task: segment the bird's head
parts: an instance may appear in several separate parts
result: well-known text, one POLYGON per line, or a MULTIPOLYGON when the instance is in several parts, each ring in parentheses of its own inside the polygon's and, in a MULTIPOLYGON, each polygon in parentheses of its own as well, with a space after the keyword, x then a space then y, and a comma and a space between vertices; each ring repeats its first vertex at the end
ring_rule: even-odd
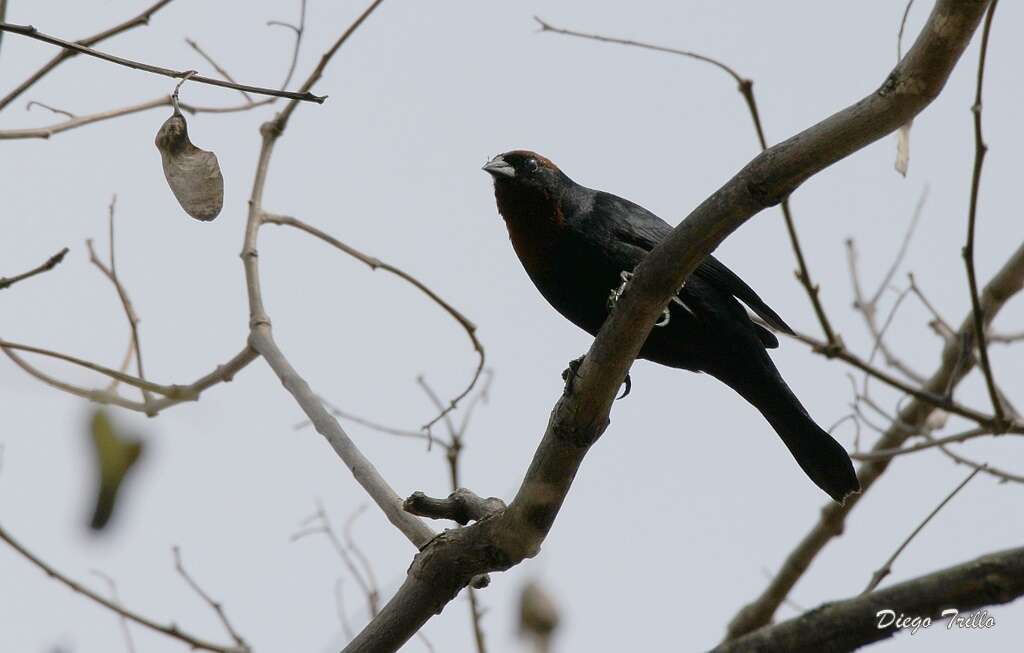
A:
POLYGON ((557 196, 562 188, 571 183, 568 177, 550 160, 534 152, 526 150, 514 150, 496 156, 481 168, 492 176, 497 186, 513 187, 523 191, 539 191, 549 196, 557 196))

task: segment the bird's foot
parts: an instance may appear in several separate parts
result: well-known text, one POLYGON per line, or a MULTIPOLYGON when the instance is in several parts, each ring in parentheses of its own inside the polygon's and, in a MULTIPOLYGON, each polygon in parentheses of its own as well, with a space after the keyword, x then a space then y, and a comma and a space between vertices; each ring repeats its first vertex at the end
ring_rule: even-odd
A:
MULTIPOLYGON (((586 355, 584 355, 570 361, 567 367, 562 373, 562 378, 565 383, 564 394, 567 396, 572 394, 575 380, 577 378, 579 369, 586 355)), ((627 373, 623 383, 624 386, 622 394, 615 399, 621 400, 630 394, 632 384, 630 375, 627 373)))
POLYGON ((629 271, 621 271, 620 274, 621 283, 617 288, 613 288, 610 292, 607 302, 608 309, 612 310, 624 291, 626 286, 633 275, 633 272, 629 271))
POLYGON ((564 394, 567 396, 572 394, 574 383, 578 373, 578 371, 586 355, 584 355, 570 361, 567 368, 562 373, 562 378, 565 383, 564 394))
MULTIPOLYGON (((607 301, 608 309, 613 309, 634 274, 630 271, 620 271, 620 277, 622 282, 618 287, 611 290, 607 301)), ((669 322, 671 317, 669 308, 667 305, 663 310, 662 314, 655 326, 660 327, 666 326, 669 322)), ((677 293, 671 298, 670 302, 674 302, 688 312, 693 313, 693 311, 682 302, 677 293)), ((679 292, 685 287, 685 283, 680 287, 679 292)), ((629 392, 627 391, 623 396, 629 392)))

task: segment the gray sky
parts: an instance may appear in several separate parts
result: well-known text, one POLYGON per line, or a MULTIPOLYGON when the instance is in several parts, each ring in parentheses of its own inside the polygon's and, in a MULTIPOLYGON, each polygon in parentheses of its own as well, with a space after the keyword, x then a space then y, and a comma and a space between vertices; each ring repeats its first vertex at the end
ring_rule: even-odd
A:
MULTIPOLYGON (((561 389, 560 372, 591 340, 544 304, 510 249, 482 163, 497 152, 524 146, 545 153, 578 182, 628 197, 675 223, 757 153, 753 129, 733 82, 718 70, 691 60, 536 33, 534 13, 556 24, 695 50, 722 59, 753 80, 770 143, 787 137, 876 88, 893 65, 902 3, 633 2, 386 2, 345 46, 315 90, 331 97, 323 106, 302 105, 275 151, 265 204, 270 211, 292 214, 417 275, 476 322, 495 376, 491 400, 474 418, 464 458, 463 483, 483 495, 512 497, 561 389)), ((169 547, 181 545, 187 565, 259 651, 331 651, 342 642, 332 589, 340 576, 354 624, 365 618, 357 588, 323 539, 288 540, 320 496, 337 523, 368 500, 318 434, 291 429, 302 414, 261 360, 201 399, 152 419, 115 410, 117 422, 147 437, 149 449, 109 535, 94 540, 83 533, 91 484, 83 402, 44 387, 6 361, 0 362, 3 462, 0 474, 0 522, 58 569, 102 589, 90 568, 114 576, 125 604, 209 638, 224 639, 215 618, 175 574, 169 547)), ((488 639, 495 651, 516 651, 513 601, 524 581, 540 575, 565 612, 560 650, 694 650, 711 646, 814 521, 826 498, 805 478, 760 415, 715 380, 641 362, 634 367, 632 396, 614 406, 611 427, 589 455, 540 556, 500 575, 482 595, 488 639)), ((218 154, 226 182, 225 208, 212 225, 187 219, 165 185, 152 139, 169 111, 160 109, 34 141, 4 141, 0 154, 4 225, 0 275, 25 271, 67 244, 73 250, 61 268, 2 293, 0 335, 117 366, 128 331, 115 293, 88 261, 84 240, 94 236, 105 252, 106 206, 118 194, 118 267, 139 312, 147 373, 161 383, 188 383, 238 352, 248 320, 239 250, 263 111, 189 118, 193 142, 218 154)), ((459 392, 476 363, 464 332, 416 291, 295 232, 266 228, 260 244, 265 296, 280 345, 316 390, 351 412, 414 429, 434 414, 413 379, 422 372, 447 397, 459 392)), ((909 177, 894 173, 895 138, 885 139, 813 178, 791 199, 808 260, 834 324, 853 350, 866 354, 871 344, 852 306, 843 239, 857 238, 866 284, 873 288, 887 267, 923 187, 932 186, 920 229, 895 284, 911 269, 943 316, 958 323, 970 307, 961 258, 973 149, 970 111, 977 60, 977 37, 939 99, 914 124, 909 177)), ((195 38, 242 82, 273 86, 286 71, 291 37, 265 20, 294 20, 298 3, 176 1, 143 27, 101 45, 111 52, 169 66, 213 72, 182 41, 195 38)), ((899 460, 851 515, 846 534, 827 547, 790 597, 805 608, 858 593, 878 566, 967 471, 932 451, 899 460)), ((1020 3, 1001 3, 993 30, 985 93, 986 158, 977 247, 979 277, 989 278, 1024 237, 1018 207, 1022 51, 1012 29, 1024 19, 1020 3)), ((0 551, 0 650, 37 653, 64 643, 77 651, 124 650, 116 617, 64 589, 7 549, 0 551)), ((980 475, 906 550, 886 584, 1021 543, 1024 488, 980 475)), ((172 89, 171 81, 79 56, 45 79, 0 115, 0 129, 47 124, 58 118, 23 106, 34 99, 81 115, 150 99, 172 89)), ((818 333, 777 209, 747 224, 720 248, 719 255, 797 329, 818 333)), ((825 428, 849 412, 848 369, 788 340, 772 357, 812 414, 825 428)), ((442 453, 352 426, 349 432, 400 494, 448 492, 442 453)), ((12 0, 6 19, 70 38, 91 34, 138 12, 144 2, 78 3, 12 0)), ((1024 638, 1020 604, 993 609, 996 629, 950 633, 939 627, 879 644, 877 651, 1005 650, 1024 638)), ((374 507, 361 516, 357 535, 388 595, 398 586, 414 550, 374 507)), ((916 368, 929 374, 937 365, 941 343, 925 326, 929 314, 909 299, 890 330, 890 342, 916 368)), ((312 0, 297 79, 301 80, 363 5, 312 0)), ((5 91, 55 54, 51 46, 5 34, 0 55, 0 91, 5 91)), ((460 597, 424 629, 438 651, 470 650, 468 607, 460 597)), ((1012 398, 1024 405, 1022 351, 994 347, 995 375, 1012 398)), ((1020 473, 1024 457, 1015 439, 973 442, 965 452, 1020 473)), ((187 84, 182 98, 202 104, 235 104, 233 91, 187 84)), ((133 628, 139 651, 180 651, 179 643, 133 628)), ((974 375, 958 391, 958 399, 987 410, 983 386, 974 375)), ((1018 298, 998 317, 998 329, 1021 330, 1024 306, 1018 298)), ((919 1, 908 21, 909 44, 931 7, 919 1)), ((42 362, 68 380, 92 381, 84 372, 42 362)), ((875 382, 873 395, 891 408, 899 398, 875 382)), ((847 424, 836 435, 849 449, 854 434, 847 424)))

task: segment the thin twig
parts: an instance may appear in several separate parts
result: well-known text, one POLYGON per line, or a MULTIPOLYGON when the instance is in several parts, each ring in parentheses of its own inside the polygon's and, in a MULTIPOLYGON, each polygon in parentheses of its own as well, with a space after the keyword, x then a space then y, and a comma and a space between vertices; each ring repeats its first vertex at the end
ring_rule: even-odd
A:
MULTIPOLYGON (((118 615, 118 619, 121 627, 122 633, 128 653, 135 653, 135 648, 134 643, 129 626, 129 620, 123 615, 118 615)), ((119 597, 116 582, 108 575, 98 570, 93 569, 92 573, 106 582, 110 590, 111 598, 116 604, 120 605, 121 601, 119 597)))
POLYGON ((62 262, 69 249, 65 247, 42 264, 35 268, 24 273, 9 277, 0 278, 0 290, 7 288, 19 282, 52 269, 62 262))
POLYGON ((927 298, 916 282, 916 279, 913 273, 908 273, 908 278, 911 290, 914 294, 933 317, 933 319, 930 325, 933 329, 944 341, 948 342, 955 337, 955 330, 938 312, 934 306, 927 298))
POLYGON ((185 387, 174 385, 167 386, 158 384, 97 364, 66 354, 55 351, 0 339, 0 349, 7 351, 22 351, 37 354, 64 361, 107 376, 115 380, 149 392, 154 392, 170 398, 189 400, 196 398, 189 394, 185 387))
POLYGON ((76 118, 76 115, 68 111, 56 108, 38 101, 29 101, 26 105, 26 111, 30 111, 33 106, 39 106, 53 113, 66 116, 70 119, 76 118))
POLYGON ((98 403, 115 405, 127 409, 154 415, 167 408, 186 401, 195 401, 203 391, 217 384, 231 381, 234 375, 258 357, 257 352, 248 346, 226 363, 188 385, 159 386, 120 373, 64 354, 0 340, 0 350, 27 373, 46 384, 73 395, 98 403), (15 353, 16 349, 57 358, 80 365, 135 386, 146 383, 148 389, 165 394, 164 398, 154 400, 149 405, 127 399, 114 392, 85 388, 61 381, 37 369, 15 353))
MULTIPOLYGON (((299 92, 308 92, 321 77, 328 64, 336 53, 380 5, 384 0, 373 0, 369 6, 358 16, 321 57, 319 62, 302 86, 299 92)), ((280 132, 284 130, 291 115, 297 107, 300 100, 294 97, 274 120, 275 128, 280 132)), ((296 54, 298 50, 296 45, 296 54)))
POLYGON ((975 154, 971 184, 967 234, 966 242, 962 252, 967 272, 979 357, 979 362, 998 423, 1005 421, 1004 409, 999 398, 988 354, 984 318, 980 304, 974 260, 974 248, 979 187, 983 163, 988 147, 983 139, 982 126, 982 94, 984 71, 991 25, 998 0, 993 0, 988 8, 982 31, 977 77, 975 101, 971 108, 973 119, 975 143, 975 154))
MULTIPOLYGON (((132 344, 136 361, 137 375, 140 380, 145 381, 145 377, 138 326, 140 320, 126 291, 117 274, 115 254, 115 233, 114 222, 117 197, 115 193, 111 200, 108 211, 109 249, 109 267, 101 261, 94 250, 92 240, 88 239, 86 243, 90 258, 90 262, 102 272, 114 286, 129 324, 132 344)), ((144 404, 149 404, 152 400, 146 388, 140 386, 144 404)))
POLYGON ((371 618, 379 612, 380 593, 375 580, 372 576, 367 576, 357 567, 350 554, 335 531, 321 502, 317 500, 316 505, 316 512, 301 523, 303 528, 292 535, 290 541, 294 542, 314 534, 321 534, 325 536, 337 554, 358 584, 367 601, 368 611, 371 618))
MULTIPOLYGON (((446 443, 440 442, 433 438, 430 433, 419 430, 405 429, 385 425, 342 410, 325 399, 321 397, 321 400, 333 416, 355 423, 375 431, 389 435, 425 440, 430 444, 436 443, 447 447, 446 443)), ((312 425, 311 421, 307 419, 294 425, 293 429, 298 430, 312 425)))
POLYGON ((379 586, 369 560, 358 545, 354 536, 353 532, 356 520, 367 508, 366 504, 362 504, 347 518, 343 527, 343 534, 346 545, 360 563, 368 581, 368 585, 379 597, 379 586))
MULTIPOLYGON (((869 332, 873 339, 873 349, 870 359, 874 358, 875 351, 881 351, 887 365, 896 369, 913 382, 920 384, 924 383, 925 378, 896 356, 884 341, 884 335, 907 291, 903 292, 894 306, 884 327, 880 328, 876 322, 878 306, 878 301, 884 289, 888 287, 888 282, 883 280, 871 301, 865 299, 860 280, 857 250, 853 239, 846 239, 848 268, 854 293, 854 307, 862 316, 869 332)), ((890 271, 895 270, 905 250, 901 247, 901 252, 890 271)))
POLYGON ((381 269, 390 272, 414 286, 455 319, 467 334, 478 357, 478 363, 469 384, 442 409, 439 414, 422 427, 425 431, 448 415, 475 387, 483 371, 485 363, 485 351, 476 334, 477 327, 468 318, 415 277, 396 267, 364 253, 346 244, 315 227, 293 217, 273 214, 263 212, 261 219, 262 223, 293 227, 309 234, 331 245, 365 264, 373 270, 381 269))
POLYGON ((343 580, 339 578, 335 580, 334 590, 337 613, 342 628, 345 635, 346 641, 350 641, 354 636, 353 630, 348 620, 347 613, 344 602, 343 587, 343 580))
MULTIPOLYGON (((603 42, 634 47, 683 56, 710 64, 730 75, 737 84, 737 89, 744 99, 754 125, 759 145, 764 152, 768 147, 757 103, 753 91, 753 81, 740 75, 736 70, 716 59, 690 51, 660 46, 642 42, 554 27, 535 15, 534 19, 540 26, 542 32, 549 32, 603 42)), ((820 287, 812 281, 803 251, 796 230, 788 196, 781 200, 780 207, 784 217, 788 235, 798 263, 797 279, 805 289, 827 341, 832 348, 841 344, 832 327, 819 297, 820 287)))
POLYGON ((228 619, 221 603, 212 599, 198 584, 185 569, 182 560, 179 547, 173 545, 172 549, 176 570, 193 591, 213 610, 227 633, 234 640, 240 651, 249 651, 250 647, 234 628, 228 619))
MULTIPOLYGON (((220 65, 192 39, 186 37, 185 42, 197 53, 205 60, 226 80, 233 83, 237 83, 227 70, 220 65)), ((239 89, 239 91, 245 100, 251 104, 253 101, 252 96, 245 90, 239 89)))
POLYGON ((881 567, 874 572, 867 586, 861 594, 866 594, 874 590, 886 576, 892 572, 892 565, 902 552, 918 534, 953 497, 955 497, 985 466, 974 470, 943 499, 910 534, 885 562, 881 567))
POLYGON ((305 31, 306 5, 306 0, 301 0, 300 7, 300 16, 298 26, 280 21, 268 21, 267 26, 282 26, 290 29, 294 31, 295 37, 292 59, 287 73, 285 79, 281 84, 281 88, 286 88, 290 82, 296 69, 297 61, 301 44, 305 31))
POLYGON ((901 60, 903 56, 902 53, 902 40, 909 14, 915 0, 908 0, 901 19, 897 37, 897 62, 901 60))
MULTIPOLYGON (((76 42, 80 45, 89 47, 137 26, 148 25, 151 16, 173 0, 160 0, 136 16, 110 28, 76 42)), ((0 111, 51 71, 66 60, 79 54, 76 50, 63 49, 48 62, 0 100, 0 111)), ((0 24, 4 19, 0 15, 0 24)), ((0 31, 0 36, 4 32, 0 31)))
MULTIPOLYGON (((41 32, 31 25, 16 25, 8 23, 0 23, 0 31, 5 31, 25 36, 130 68, 177 79, 184 77, 191 71, 170 69, 120 57, 88 47, 79 43, 71 42, 41 32)), ((316 96, 307 90, 295 92, 241 84, 194 74, 190 81, 263 95, 288 98, 297 101, 307 101, 322 104, 327 96, 316 96)))
POLYGON ((60 572, 40 559, 16 540, 0 525, 0 539, 7 544, 15 551, 49 576, 63 584, 73 591, 106 608, 140 625, 186 644, 194 649, 209 651, 216 653, 239 653, 238 649, 231 646, 221 645, 207 641, 183 631, 175 624, 163 625, 123 607, 117 603, 100 595, 60 572))
POLYGON ((897 253, 885 275, 884 275, 871 299, 868 303, 873 306, 877 305, 883 292, 888 288, 895 273, 904 260, 908 251, 909 246, 921 217, 930 189, 929 185, 925 185, 914 209, 911 220, 904 235, 897 253))
MULTIPOLYGON (((1024 484, 1024 476, 1006 471, 992 466, 985 463, 980 463, 965 457, 948 449, 947 447, 940 445, 939 448, 942 453, 958 464, 962 464, 967 466, 984 472, 1002 482, 1011 482, 1024 484)), ((927 434, 923 434, 926 439, 932 437, 927 434)))
MULTIPOLYGON (((975 428, 958 433, 938 438, 932 438, 928 441, 909 446, 899 448, 875 450, 867 453, 851 454, 853 460, 863 461, 889 459, 899 456, 918 452, 924 450, 949 444, 962 442, 979 437, 993 435, 991 430, 983 428, 975 428)), ((1013 431, 1018 433, 1023 431, 1013 431)))

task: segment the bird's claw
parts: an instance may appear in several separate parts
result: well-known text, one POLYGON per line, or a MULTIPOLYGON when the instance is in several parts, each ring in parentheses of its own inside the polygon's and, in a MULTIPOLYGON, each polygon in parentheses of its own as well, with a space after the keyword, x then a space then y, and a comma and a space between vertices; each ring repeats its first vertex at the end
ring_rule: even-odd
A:
POLYGON ((622 394, 615 400, 620 400, 626 398, 630 393, 632 384, 630 375, 627 373, 623 383, 624 387, 622 394))
MULTIPOLYGON (((633 272, 629 271, 620 271, 620 277, 622 282, 618 287, 611 290, 607 301, 608 309, 612 310, 623 293, 626 286, 633 276, 633 272)), ((671 317, 669 308, 667 305, 663 310, 660 319, 655 323, 654 327, 661 327, 666 326, 669 322, 671 317)), ((692 314, 692 311, 682 301, 677 294, 671 298, 670 302, 674 302, 692 314)), ((685 286, 685 282, 680 288, 679 293, 685 286)), ((629 394, 627 389, 625 394, 629 394)))
POLYGON ((584 355, 570 361, 567 368, 562 373, 562 378, 565 383, 564 395, 571 395, 572 393, 574 382, 585 355, 584 355))

